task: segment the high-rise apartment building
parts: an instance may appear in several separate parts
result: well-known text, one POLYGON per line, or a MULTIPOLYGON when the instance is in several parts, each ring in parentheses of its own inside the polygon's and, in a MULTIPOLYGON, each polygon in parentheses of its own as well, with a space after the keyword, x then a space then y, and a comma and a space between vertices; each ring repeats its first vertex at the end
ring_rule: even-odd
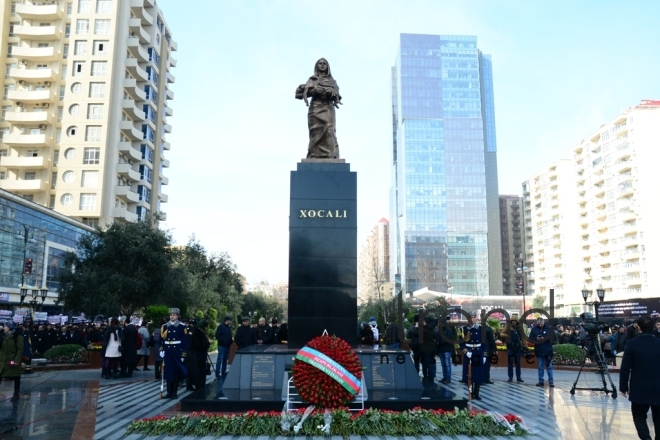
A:
POLYGON ((0 26, 3 81, 2 114, 0 121, 0 188, 4 189, 91 225, 111 223, 114 219, 134 221, 161 212, 161 204, 168 200, 162 186, 169 183, 162 170, 170 165, 164 153, 171 148, 165 137, 172 129, 165 119, 173 114, 167 103, 174 97, 170 87, 175 79, 169 70, 177 64, 170 54, 178 48, 154 0, 41 0, 11 1, 4 1, 0 26))
POLYGON ((502 195, 499 197, 500 205, 500 222, 502 258, 502 271, 503 295, 521 295, 524 291, 526 294, 526 280, 528 268, 525 271, 524 250, 525 241, 522 232, 522 227, 523 217, 522 206, 523 202, 522 197, 515 195, 502 195))
POLYGON ((525 266, 529 268, 525 278, 527 285, 526 296, 544 295, 548 299, 549 289, 554 289, 556 312, 571 300, 570 294, 573 287, 578 282, 579 274, 576 270, 579 264, 579 260, 576 248, 579 239, 578 232, 575 227, 577 220, 577 194, 575 190, 574 166, 571 160, 565 159, 556 162, 534 175, 527 181, 523 183, 523 195, 525 239, 525 266))
POLYGON ((528 236, 527 252, 534 274, 530 281, 530 292, 546 295, 550 288, 555 288, 556 316, 570 316, 579 313, 583 308, 582 290, 604 289, 606 301, 657 297, 660 290, 660 276, 648 269, 660 266, 660 233, 654 223, 657 213, 657 190, 660 186, 660 176, 655 167, 660 139, 660 101, 642 101, 640 105, 626 109, 613 119, 596 130, 572 149, 572 158, 560 161, 523 183, 525 215, 525 229, 528 236))
POLYGON ((452 286, 454 293, 473 295, 502 294, 502 274, 493 87, 491 59, 477 48, 477 37, 401 34, 396 64, 392 69, 393 109, 393 156, 391 200, 391 274, 407 293, 426 287, 435 291, 446 292, 452 286))
POLYGON ((390 235, 390 225, 388 219, 382 218, 372 229, 361 249, 358 262, 358 299, 359 303, 364 303, 370 300, 386 300, 391 298, 392 294, 390 291, 390 247, 389 243, 390 235))

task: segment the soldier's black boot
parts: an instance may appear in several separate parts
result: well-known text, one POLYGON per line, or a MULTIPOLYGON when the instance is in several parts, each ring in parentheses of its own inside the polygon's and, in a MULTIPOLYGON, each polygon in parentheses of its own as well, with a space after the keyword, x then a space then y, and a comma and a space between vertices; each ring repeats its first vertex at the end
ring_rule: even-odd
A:
POLYGON ((166 383, 167 385, 167 393, 165 397, 165 398, 169 399, 172 398, 172 382, 167 381, 166 383))
POLYGON ((178 380, 175 380, 172 384, 172 393, 171 398, 176 399, 174 398, 178 398, 178 384, 179 386, 178 380))
POLYGON ((473 387, 473 394, 472 398, 476 400, 482 400, 479 394, 481 384, 474 384, 473 387))

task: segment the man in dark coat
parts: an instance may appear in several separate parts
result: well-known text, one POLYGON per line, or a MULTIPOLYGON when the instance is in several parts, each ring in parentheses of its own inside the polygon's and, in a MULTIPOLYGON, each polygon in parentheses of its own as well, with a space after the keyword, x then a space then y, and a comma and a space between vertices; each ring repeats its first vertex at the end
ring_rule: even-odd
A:
POLYGON ((468 367, 471 366, 472 399, 481 400, 479 393, 481 384, 484 382, 484 364, 486 360, 484 351, 482 347, 482 332, 484 331, 478 321, 478 312, 471 313, 469 325, 463 327, 463 335, 468 337, 467 341, 461 342, 460 347, 463 352, 463 374, 462 383, 467 383, 468 377, 468 367))
POLYGON ((46 324, 46 330, 44 338, 43 354, 44 353, 54 346, 56 345, 56 337, 57 335, 51 323, 46 324))
POLYGON ((393 349, 398 349, 400 346, 400 341, 398 333, 398 325, 395 323, 391 323, 386 327, 385 338, 385 342, 388 348, 393 349))
POLYGON ((490 372, 491 364, 490 360, 494 353, 495 353, 496 347, 493 329, 489 325, 485 325, 485 334, 486 338, 484 342, 485 347, 484 345, 483 349, 486 353, 486 361, 484 365, 484 384, 491 384, 495 383, 490 380, 490 372))
POLYGON ((420 347, 422 366, 423 380, 431 381, 435 381, 436 371, 435 348, 434 328, 437 326, 437 321, 434 314, 430 313, 425 319, 425 321, 421 331, 423 336, 422 340, 420 343, 420 347))
POLYGON ((530 331, 529 340, 533 342, 539 342, 535 344, 534 352, 537 358, 538 368, 538 382, 535 386, 544 387, 544 369, 546 369, 548 373, 548 381, 550 387, 554 387, 554 380, 552 364, 553 354, 552 342, 551 339, 554 339, 554 330, 549 327, 543 318, 538 318, 536 326, 530 331), (541 341, 545 339, 542 343, 541 341))
POLYGON ((522 340, 519 325, 518 314, 513 314, 509 328, 506 332, 502 332, 501 335, 502 340, 506 340, 508 367, 508 382, 513 382, 513 365, 515 364, 517 382, 524 382, 521 377, 522 340))
POLYGON ((637 320, 637 328, 642 333, 627 342, 620 371, 620 383, 619 388, 623 397, 629 397, 634 424, 637 430, 639 438, 645 440, 652 438, 646 421, 648 411, 651 407, 653 421, 655 429, 655 438, 660 440, 660 377, 657 370, 660 363, 660 340, 653 337, 653 320, 648 317, 642 317, 637 320))
POLYGON ((255 331, 255 335, 257 342, 257 344, 261 345, 266 344, 273 344, 273 332, 272 328, 266 323, 266 319, 263 317, 259 319, 259 324, 255 331))
POLYGON ((623 353, 624 351, 625 345, 627 341, 627 337, 626 328, 622 326, 619 328, 614 340, 614 343, 612 348, 615 355, 618 353, 623 353))
POLYGON ((437 328, 437 333, 435 338, 436 346, 436 350, 441 361, 443 377, 439 382, 447 384, 451 382, 451 362, 455 349, 455 345, 451 341, 456 341, 456 336, 454 333, 454 329, 450 324, 450 316, 445 317, 445 325, 441 326, 441 328, 437 328), (441 338, 444 333, 445 338, 441 338))
POLYGON ((239 350, 246 347, 256 344, 255 334, 250 326, 250 318, 246 316, 243 316, 241 326, 239 326, 235 335, 235 341, 237 345, 239 350))
MULTIPOLYGON (((132 377, 132 375, 137 363, 137 330, 134 324, 125 325, 123 330, 124 334, 124 340, 122 344, 123 347, 121 359, 121 364, 120 377, 132 377)), ((126 324, 126 318, 122 317, 119 321, 123 318, 123 323, 126 324)))
POLYGON ((223 380, 227 374, 227 366, 230 349, 233 342, 231 327, 232 320, 230 316, 225 316, 222 324, 219 324, 216 330, 215 335, 218 342, 218 352, 215 375, 217 379, 222 375, 223 380))
POLYGON ((420 350, 419 333, 418 329, 419 321, 419 315, 414 315, 414 325, 409 328, 407 332, 406 338, 410 341, 409 345, 411 350, 413 354, 413 359, 415 368, 418 374, 420 370, 421 353, 420 350))

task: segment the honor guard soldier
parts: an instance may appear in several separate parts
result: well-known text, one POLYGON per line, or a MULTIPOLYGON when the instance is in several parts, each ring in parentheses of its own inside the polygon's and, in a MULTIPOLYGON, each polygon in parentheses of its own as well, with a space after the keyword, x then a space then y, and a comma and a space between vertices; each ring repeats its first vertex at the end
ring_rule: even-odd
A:
POLYGON ((478 313, 476 312, 471 314, 469 325, 462 328, 464 337, 469 338, 464 342, 459 343, 463 353, 463 370, 462 383, 467 383, 468 375, 468 365, 472 365, 471 366, 472 399, 481 400, 479 394, 480 386, 485 381, 484 372, 484 365, 486 361, 485 354, 482 345, 482 328, 477 319, 478 313))
POLYGON ((179 384, 187 375, 187 371, 184 363, 188 342, 188 330, 184 324, 178 320, 180 312, 178 308, 172 308, 169 310, 170 320, 161 327, 162 345, 161 355, 164 361, 164 379, 167 383, 167 391, 166 398, 178 398, 177 392, 179 384))

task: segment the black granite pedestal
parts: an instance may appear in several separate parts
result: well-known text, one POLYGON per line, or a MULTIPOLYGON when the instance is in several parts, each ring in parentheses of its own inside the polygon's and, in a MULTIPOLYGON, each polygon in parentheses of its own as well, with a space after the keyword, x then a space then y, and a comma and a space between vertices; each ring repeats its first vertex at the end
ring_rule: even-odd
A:
POLYGON ((350 171, 350 165, 341 160, 304 159, 297 166, 297 170, 291 172, 289 245, 288 344, 289 348, 301 348, 310 340, 327 330, 330 335, 337 335, 355 347, 357 339, 357 174, 350 171))
MULTIPOLYGON (((287 385, 293 360, 297 351, 282 345, 255 345, 238 351, 224 381, 220 379, 210 383, 205 388, 196 391, 181 400, 181 409, 185 411, 238 412, 251 410, 264 411, 281 411, 287 399, 287 385)), ((454 393, 449 389, 432 381, 422 381, 415 369, 409 352, 403 350, 377 349, 370 346, 357 346, 356 352, 363 367, 364 407, 404 411, 417 407, 448 410, 467 407, 467 399, 457 399, 454 393)))

